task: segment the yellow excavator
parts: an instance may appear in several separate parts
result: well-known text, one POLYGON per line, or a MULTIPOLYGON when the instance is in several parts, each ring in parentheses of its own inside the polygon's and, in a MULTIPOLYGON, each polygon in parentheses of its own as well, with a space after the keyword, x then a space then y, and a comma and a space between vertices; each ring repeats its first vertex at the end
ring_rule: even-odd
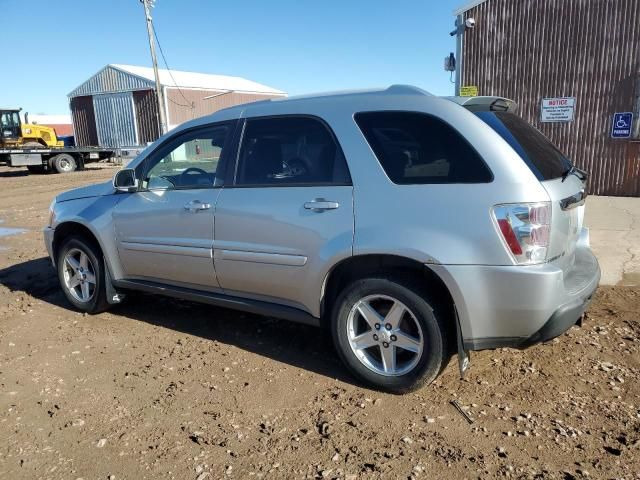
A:
POLYGON ((21 108, 0 108, 0 165, 5 165, 11 167, 26 167, 31 173, 42 173, 49 172, 68 173, 83 168, 86 163, 130 154, 128 150, 117 150, 112 148, 95 146, 65 146, 64 141, 59 140, 54 129, 50 127, 29 123, 27 113, 25 113, 25 120, 23 124, 20 117, 21 108))
POLYGON ((28 148, 50 148, 63 147, 65 142, 58 140, 54 128, 28 123, 28 114, 25 114, 25 123, 22 123, 19 114, 21 108, 0 108, 0 148, 13 148, 17 147, 28 148))

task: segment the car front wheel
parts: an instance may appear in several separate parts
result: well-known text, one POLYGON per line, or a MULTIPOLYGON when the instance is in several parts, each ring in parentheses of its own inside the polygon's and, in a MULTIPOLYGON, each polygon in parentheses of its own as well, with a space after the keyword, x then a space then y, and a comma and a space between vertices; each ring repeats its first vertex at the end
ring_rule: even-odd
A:
POLYGON ((79 310, 90 313, 98 313, 110 308, 106 298, 105 279, 102 255, 98 247, 84 238, 74 236, 65 240, 60 249, 57 261, 58 277, 63 290, 68 300, 79 310))
POLYGON ((340 357, 356 377, 375 388, 396 393, 403 393, 417 389, 433 381, 445 364, 447 351, 446 330, 442 316, 426 298, 420 288, 391 278, 369 278, 356 281, 346 288, 336 301, 332 318, 332 336, 340 357))

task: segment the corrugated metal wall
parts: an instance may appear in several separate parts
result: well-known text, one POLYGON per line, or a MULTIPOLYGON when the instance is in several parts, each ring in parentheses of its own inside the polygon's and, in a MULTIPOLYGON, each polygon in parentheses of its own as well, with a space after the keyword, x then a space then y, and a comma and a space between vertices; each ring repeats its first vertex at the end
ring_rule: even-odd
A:
POLYGON ((182 95, 177 88, 166 88, 166 100, 169 112, 168 125, 175 126, 189 120, 216 112, 221 109, 240 104, 258 101, 273 98, 281 98, 279 96, 264 94, 255 94, 231 92, 210 99, 204 100, 205 97, 222 93, 218 91, 204 90, 181 89, 182 95))
POLYGON ((144 144, 156 140, 159 136, 159 129, 158 108, 157 95, 155 90, 147 90, 143 91, 137 91, 133 92, 133 98, 135 107, 136 123, 138 131, 138 139, 140 144, 144 144))
POLYGON ((580 167, 590 171, 590 190, 593 194, 640 196, 640 142, 610 138, 612 119, 615 112, 637 111, 640 91, 640 0, 488 0, 465 13, 465 18, 474 17, 477 26, 464 34, 464 63, 462 85, 478 85, 480 95, 500 95, 514 99, 519 105, 519 114, 533 124, 549 137, 580 167), (550 97, 576 97, 574 121, 569 123, 540 123, 541 100, 550 97))
POLYGON ((76 145, 81 146, 98 146, 98 141, 92 96, 79 96, 70 99, 70 108, 74 127, 75 141, 76 145))
POLYGON ((129 74, 111 66, 108 66, 90 78, 71 92, 68 96, 73 97, 84 95, 103 93, 112 93, 153 88, 155 84, 154 82, 129 74))
POLYGON ((108 147, 112 147, 133 146, 138 145, 136 121, 135 120, 133 98, 132 92, 117 93, 100 95, 93 95, 93 101, 96 121, 99 146, 108 147))

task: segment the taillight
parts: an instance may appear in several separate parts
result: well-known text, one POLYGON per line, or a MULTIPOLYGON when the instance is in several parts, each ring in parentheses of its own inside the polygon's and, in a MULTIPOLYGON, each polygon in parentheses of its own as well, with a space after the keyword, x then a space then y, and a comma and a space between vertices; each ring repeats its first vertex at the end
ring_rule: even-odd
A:
POLYGON ((551 205, 548 201, 538 203, 502 204, 493 207, 493 216, 499 231, 509 251, 517 264, 533 264, 544 263, 547 258, 550 236, 551 205))

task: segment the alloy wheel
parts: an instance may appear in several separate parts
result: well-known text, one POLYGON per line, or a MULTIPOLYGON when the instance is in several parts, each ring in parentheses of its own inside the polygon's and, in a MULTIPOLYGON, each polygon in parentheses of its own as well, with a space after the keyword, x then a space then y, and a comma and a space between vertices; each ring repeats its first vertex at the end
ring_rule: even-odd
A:
POLYGON ((67 252, 64 258, 62 267, 65 286, 75 300, 85 303, 90 301, 96 293, 96 270, 89 257, 85 252, 77 248, 73 248, 67 252))
POLYGON ((399 376, 410 372, 417 364, 422 356, 425 340, 420 324, 411 310, 404 304, 395 298, 384 295, 369 295, 357 301, 350 311, 347 321, 347 336, 351 349, 360 362, 375 373, 386 376, 399 376))

